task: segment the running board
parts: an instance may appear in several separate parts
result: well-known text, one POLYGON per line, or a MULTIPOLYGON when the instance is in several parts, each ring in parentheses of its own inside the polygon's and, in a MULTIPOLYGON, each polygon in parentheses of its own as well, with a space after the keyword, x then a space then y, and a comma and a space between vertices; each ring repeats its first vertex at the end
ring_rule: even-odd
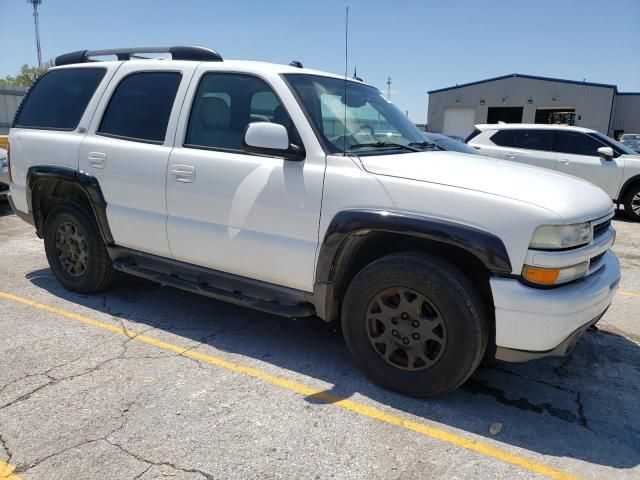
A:
POLYGON ((317 314, 311 300, 312 294, 225 273, 118 247, 108 247, 109 253, 113 261, 113 266, 116 270, 162 284, 230 303, 281 316, 293 318, 311 316, 317 314))

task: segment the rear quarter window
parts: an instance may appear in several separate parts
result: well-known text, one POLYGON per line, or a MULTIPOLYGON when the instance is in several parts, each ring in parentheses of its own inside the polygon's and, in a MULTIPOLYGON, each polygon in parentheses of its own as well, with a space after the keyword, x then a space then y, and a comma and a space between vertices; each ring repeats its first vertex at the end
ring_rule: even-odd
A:
POLYGON ((107 71, 103 68, 71 68, 66 69, 47 71, 33 86, 17 114, 14 123, 13 127, 64 130, 73 130, 77 127, 88 104, 107 71))
POLYGON ((162 143, 165 138, 168 123, 182 75, 178 72, 153 71, 133 73, 122 79, 113 94, 104 113, 98 133, 104 135, 119 138, 154 143, 162 143))

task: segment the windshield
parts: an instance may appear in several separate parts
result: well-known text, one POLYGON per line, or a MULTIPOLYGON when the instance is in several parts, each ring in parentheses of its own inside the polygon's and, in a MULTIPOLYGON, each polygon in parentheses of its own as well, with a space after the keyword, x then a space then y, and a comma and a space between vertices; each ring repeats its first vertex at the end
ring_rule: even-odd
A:
POLYGON ((624 154, 636 155, 636 152, 627 146, 599 132, 593 132, 592 135, 596 137, 600 140, 607 145, 619 150, 624 154))
POLYGON ((443 149, 449 151, 453 151, 477 155, 484 156, 483 154, 474 148, 460 141, 445 135, 426 132, 421 133, 427 140, 434 143, 443 149))
POLYGON ((409 152, 435 148, 425 140, 416 126, 392 104, 387 101, 378 90, 370 86, 340 79, 314 75, 296 74, 283 75, 295 92, 326 149, 331 153, 355 153, 363 155, 379 154, 400 151, 409 152))

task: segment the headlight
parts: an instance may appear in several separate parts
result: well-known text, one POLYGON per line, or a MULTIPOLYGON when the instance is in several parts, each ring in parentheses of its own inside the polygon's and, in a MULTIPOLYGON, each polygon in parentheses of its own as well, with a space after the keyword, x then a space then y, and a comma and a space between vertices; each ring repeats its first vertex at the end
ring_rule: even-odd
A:
POLYGON ((544 225, 537 228, 534 233, 529 246, 534 249, 564 249, 587 244, 591 242, 593 236, 592 225, 588 222, 569 225, 544 225))
POLYGON ((523 267, 522 274, 523 278, 532 283, 549 286, 567 283, 582 277, 587 273, 589 265, 588 261, 573 266, 560 268, 549 268, 537 267, 526 265, 523 267))

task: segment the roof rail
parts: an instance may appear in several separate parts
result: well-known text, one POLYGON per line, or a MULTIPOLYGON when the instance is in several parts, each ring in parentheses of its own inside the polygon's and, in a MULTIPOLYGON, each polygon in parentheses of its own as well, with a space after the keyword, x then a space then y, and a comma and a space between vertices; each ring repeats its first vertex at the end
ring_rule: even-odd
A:
POLYGON ((98 50, 84 50, 67 53, 56 57, 55 62, 56 66, 95 61, 90 57, 107 56, 115 56, 120 60, 128 60, 134 58, 141 58, 136 54, 155 53, 170 53, 173 60, 217 61, 224 61, 218 52, 208 48, 195 46, 174 46, 172 47, 152 47, 130 48, 98 50))

